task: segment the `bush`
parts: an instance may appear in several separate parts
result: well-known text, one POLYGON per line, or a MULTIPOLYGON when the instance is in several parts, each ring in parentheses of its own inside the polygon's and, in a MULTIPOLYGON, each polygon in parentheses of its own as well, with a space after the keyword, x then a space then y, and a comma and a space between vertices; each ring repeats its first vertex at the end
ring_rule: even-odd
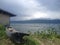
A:
POLYGON ((56 38, 60 38, 60 37, 57 33, 54 28, 49 28, 49 29, 39 32, 40 31, 35 32, 34 35, 35 36, 39 38, 48 39, 54 40, 56 38))
POLYGON ((5 33, 5 27, 4 26, 0 24, 0 39, 3 38, 5 38, 6 34, 5 33))
POLYGON ((41 45, 35 40, 34 39, 34 38, 30 36, 26 36, 23 38, 27 41, 23 44, 26 45, 41 45))

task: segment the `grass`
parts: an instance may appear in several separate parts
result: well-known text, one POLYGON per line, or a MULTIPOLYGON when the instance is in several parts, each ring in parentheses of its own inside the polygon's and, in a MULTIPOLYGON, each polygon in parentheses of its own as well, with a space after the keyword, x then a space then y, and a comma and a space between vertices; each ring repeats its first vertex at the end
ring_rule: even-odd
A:
POLYGON ((7 36, 5 32, 5 27, 2 25, 0 25, 0 45, 60 45, 60 35, 57 34, 54 28, 47 29, 46 31, 42 31, 40 32, 38 31, 33 34, 31 34, 31 33, 30 31, 30 36, 26 36, 22 38, 26 41, 25 42, 24 44, 18 44, 11 41, 7 36))
POLYGON ((8 38, 5 32, 5 27, 2 25, 0 25, 0 45, 38 45, 38 42, 35 40, 30 36, 26 37, 25 35, 24 39, 27 41, 23 44, 18 44, 14 42, 11 41, 10 38, 8 38))
POLYGON ((5 27, 4 26, 0 24, 0 45, 14 45, 11 41, 7 36, 5 32, 5 27))
POLYGON ((42 45, 43 42, 43 45, 60 45, 60 35, 58 35, 58 34, 55 30, 54 28, 49 28, 51 29, 48 29, 44 31, 38 32, 40 31, 35 32, 34 35, 31 35, 35 38, 36 38, 41 41, 41 45, 42 45))
POLYGON ((40 45, 40 43, 31 36, 23 37, 27 40, 26 41, 24 45, 40 45))
POLYGON ((0 39, 5 37, 4 33, 5 35, 5 29, 3 25, 0 25, 0 39))

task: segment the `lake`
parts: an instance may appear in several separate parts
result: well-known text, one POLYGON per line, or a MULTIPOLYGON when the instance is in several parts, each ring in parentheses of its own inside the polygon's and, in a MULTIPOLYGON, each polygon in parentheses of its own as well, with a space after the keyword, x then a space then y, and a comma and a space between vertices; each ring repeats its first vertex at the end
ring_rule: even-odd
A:
POLYGON ((44 24, 40 23, 22 23, 24 24, 20 23, 11 23, 11 26, 17 30, 18 31, 22 33, 27 33, 32 32, 33 33, 37 31, 41 31, 46 30, 50 28, 55 28, 56 32, 60 33, 60 24, 46 24, 42 23, 44 24))

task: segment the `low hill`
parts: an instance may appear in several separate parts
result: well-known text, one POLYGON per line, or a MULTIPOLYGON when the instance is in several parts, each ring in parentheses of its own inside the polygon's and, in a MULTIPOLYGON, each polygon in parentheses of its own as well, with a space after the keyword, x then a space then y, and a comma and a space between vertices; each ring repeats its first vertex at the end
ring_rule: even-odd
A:
POLYGON ((32 19, 34 20, 30 20, 18 21, 11 21, 11 23, 60 23, 60 19, 32 19))

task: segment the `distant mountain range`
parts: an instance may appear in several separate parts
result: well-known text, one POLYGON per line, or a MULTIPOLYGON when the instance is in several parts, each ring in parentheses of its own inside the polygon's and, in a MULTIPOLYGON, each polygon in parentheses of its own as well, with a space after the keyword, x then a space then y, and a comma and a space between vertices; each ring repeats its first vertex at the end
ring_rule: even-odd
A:
POLYGON ((32 19, 34 20, 30 20, 20 21, 11 21, 11 23, 60 23, 60 19, 32 19))

